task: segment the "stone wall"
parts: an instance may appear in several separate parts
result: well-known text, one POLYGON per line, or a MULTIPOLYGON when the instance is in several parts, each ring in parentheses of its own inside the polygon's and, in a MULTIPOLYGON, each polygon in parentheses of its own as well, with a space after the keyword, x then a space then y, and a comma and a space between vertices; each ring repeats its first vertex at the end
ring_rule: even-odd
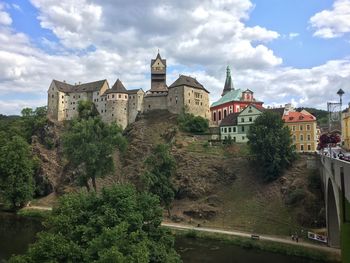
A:
POLYGON ((107 95, 107 99, 105 103, 106 107, 105 106, 105 111, 102 115, 102 119, 108 123, 116 122, 119 125, 124 129, 128 124, 128 94, 124 93, 112 93, 107 95))
POLYGON ((165 95, 158 95, 160 96, 154 95, 149 95, 144 97, 143 107, 143 111, 146 112, 152 110, 161 109, 159 110, 164 110, 168 109, 167 104, 167 96, 165 95))
POLYGON ((193 114, 197 116, 200 116, 207 119, 210 119, 209 95, 207 92, 201 89, 191 88, 193 87, 184 86, 183 89, 184 106, 187 108, 188 112, 193 114))

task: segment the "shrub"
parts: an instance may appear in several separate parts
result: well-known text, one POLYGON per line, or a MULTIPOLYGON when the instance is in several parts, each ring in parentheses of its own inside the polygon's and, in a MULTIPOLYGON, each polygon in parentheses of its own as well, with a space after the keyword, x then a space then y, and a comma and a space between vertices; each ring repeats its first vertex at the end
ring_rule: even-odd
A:
POLYGON ((298 188, 293 191, 290 191, 287 196, 285 203, 288 205, 294 205, 298 203, 303 200, 306 196, 306 194, 305 190, 301 188, 298 188))
POLYGON ((187 113, 184 110, 179 116, 177 120, 181 130, 188 132, 195 133, 205 133, 208 129, 209 128, 209 124, 208 120, 202 117, 198 116, 194 116, 193 114, 187 113))

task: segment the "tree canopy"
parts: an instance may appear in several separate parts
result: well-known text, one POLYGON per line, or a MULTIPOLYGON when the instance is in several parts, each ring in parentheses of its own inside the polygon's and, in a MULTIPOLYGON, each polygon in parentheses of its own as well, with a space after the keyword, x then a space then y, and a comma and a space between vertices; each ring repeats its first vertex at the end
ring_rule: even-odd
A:
POLYGON ((63 136, 63 147, 65 156, 77 171, 77 180, 80 185, 85 186, 90 190, 89 183, 90 178, 95 191, 96 189, 96 178, 105 176, 112 173, 114 170, 113 154, 115 149, 118 148, 122 151, 125 150, 127 144, 126 140, 122 135, 122 130, 117 124, 107 124, 97 117, 96 118, 92 118, 73 121, 70 128, 63 136))
POLYGON ((35 134, 41 133, 47 123, 47 108, 45 107, 38 107, 34 110, 30 108, 24 108, 21 112, 22 116, 21 121, 22 119, 23 126, 24 136, 29 143, 31 143, 31 137, 35 134))
POLYGON ((144 180, 147 190, 156 195, 159 196, 161 203, 168 211, 170 216, 170 205, 174 198, 175 194, 174 186, 172 185, 171 178, 174 173, 176 169, 176 163, 173 157, 170 153, 168 145, 164 144, 158 144, 153 150, 151 155, 147 158, 145 162, 147 170, 144 176, 144 180))
POLYGON ((292 143, 292 140, 289 128, 285 126, 283 121, 277 113, 266 111, 258 117, 250 128, 247 136, 249 140, 248 144, 252 153, 253 153, 257 162, 261 169, 262 174, 264 181, 270 181, 275 179, 280 176, 282 171, 292 163, 296 159, 295 147, 292 143))
POLYGON ((0 148, 0 193, 6 201, 10 204, 12 208, 16 208, 24 206, 28 201, 32 199, 34 192, 34 182, 33 178, 34 172, 34 165, 29 145, 21 136, 14 136, 6 141, 1 143, 0 148))
POLYGON ((207 131, 209 127, 209 121, 206 119, 200 116, 195 116, 192 114, 188 113, 186 107, 179 115, 177 120, 181 130, 188 132, 195 133, 203 133, 207 131))
POLYGON ((25 262, 29 263, 40 262, 138 262, 160 262, 181 262, 174 248, 174 239, 166 229, 160 227, 162 216, 162 210, 159 205, 159 199, 148 193, 138 193, 132 185, 116 185, 110 188, 104 188, 100 195, 94 192, 69 194, 61 198, 57 207, 53 209, 52 216, 44 223, 49 229, 39 234, 37 242, 30 246, 28 252, 24 255, 11 258, 9 262, 25 262))
POLYGON ((87 100, 85 101, 79 101, 78 108, 78 112, 80 120, 81 119, 87 119, 91 117, 95 117, 99 115, 98 109, 97 111, 95 104, 91 101, 87 101, 87 100))

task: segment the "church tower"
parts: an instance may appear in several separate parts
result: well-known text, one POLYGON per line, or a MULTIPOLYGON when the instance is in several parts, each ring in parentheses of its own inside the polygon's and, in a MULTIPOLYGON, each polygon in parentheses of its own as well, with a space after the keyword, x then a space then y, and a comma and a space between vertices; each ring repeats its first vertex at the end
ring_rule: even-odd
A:
POLYGON ((226 71, 226 79, 224 89, 221 96, 223 96, 227 93, 233 90, 234 90, 233 84, 231 76, 231 71, 229 66, 227 66, 226 71))
POLYGON ((151 60, 151 88, 149 91, 150 93, 161 92, 167 92, 168 90, 166 83, 166 59, 162 59, 158 51, 156 58, 151 60))

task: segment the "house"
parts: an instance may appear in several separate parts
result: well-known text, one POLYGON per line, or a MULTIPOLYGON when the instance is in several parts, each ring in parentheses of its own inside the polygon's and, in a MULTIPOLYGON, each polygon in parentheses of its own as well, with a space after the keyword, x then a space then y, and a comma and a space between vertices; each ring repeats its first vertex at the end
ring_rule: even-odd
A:
POLYGON ((249 105, 254 105, 262 107, 263 102, 257 101, 254 97, 254 92, 249 89, 243 91, 240 89, 234 89, 233 83, 229 66, 227 66, 226 73, 226 78, 224 87, 221 98, 217 101, 213 103, 210 108, 211 116, 211 123, 214 125, 220 125, 221 121, 227 116, 232 113, 236 113, 241 111, 249 105))
POLYGON ((291 132, 292 140, 296 147, 296 152, 315 152, 317 149, 317 124, 316 117, 311 114, 305 110, 300 111, 302 112, 290 111, 283 115, 283 119, 286 126, 288 126, 291 132))

